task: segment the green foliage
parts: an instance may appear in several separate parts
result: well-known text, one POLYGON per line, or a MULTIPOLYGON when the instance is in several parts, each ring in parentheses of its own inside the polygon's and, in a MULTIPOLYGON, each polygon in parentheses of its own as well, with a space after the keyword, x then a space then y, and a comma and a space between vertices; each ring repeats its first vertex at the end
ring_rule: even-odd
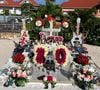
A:
POLYGON ((60 16, 62 13, 61 7, 57 5, 53 4, 55 3, 49 2, 47 1, 45 6, 42 5, 38 8, 37 13, 41 16, 39 17, 44 17, 45 14, 55 16, 60 16))
MULTIPOLYGON (((31 18, 34 20, 32 21, 27 23, 26 25, 28 30, 30 30, 29 33, 31 39, 39 39, 39 32, 43 29, 40 27, 36 27, 35 23, 34 23, 37 18, 39 18, 39 17, 44 19, 45 14, 54 16, 54 17, 63 15, 62 14, 62 10, 60 6, 59 8, 59 6, 54 4, 53 1, 54 0, 50 1, 46 0, 46 5, 41 5, 41 6, 36 9, 38 10, 34 10, 34 6, 31 5, 33 4, 28 3, 24 3, 21 7, 22 15, 26 16, 25 17, 31 18)), ((49 24, 47 20, 45 20, 46 24, 45 23, 45 28, 49 27, 49 24)))
POLYGON ((15 81, 16 86, 21 86, 21 87, 25 86, 25 84, 27 81, 27 79, 23 78, 16 78, 15 81))
POLYGON ((100 46, 100 19, 94 18, 93 22, 92 20, 93 26, 91 26, 91 29, 88 35, 87 36, 87 43, 90 43, 91 44, 100 46))
POLYGON ((30 3, 24 3, 21 7, 22 15, 28 16, 32 13, 33 7, 34 6, 30 3))
POLYGON ((71 27, 67 28, 61 28, 61 32, 59 32, 59 35, 64 37, 64 42, 66 42, 67 41, 68 43, 71 39, 73 34, 72 35, 72 30, 69 28, 71 27))
POLYGON ((9 9, 5 8, 3 11, 4 15, 9 15, 9 9))
POLYGON ((81 18, 81 22, 80 31, 81 32, 85 34, 85 38, 87 43, 96 45, 100 45, 100 41, 99 43, 100 39, 100 33, 99 35, 100 31, 100 19, 99 18, 95 18, 93 15, 93 12, 95 12, 95 8, 91 8, 93 9, 76 9, 74 12, 70 12, 69 14, 71 25, 71 29, 74 31, 76 31, 76 26, 75 28, 76 24, 76 20, 78 16, 81 18))

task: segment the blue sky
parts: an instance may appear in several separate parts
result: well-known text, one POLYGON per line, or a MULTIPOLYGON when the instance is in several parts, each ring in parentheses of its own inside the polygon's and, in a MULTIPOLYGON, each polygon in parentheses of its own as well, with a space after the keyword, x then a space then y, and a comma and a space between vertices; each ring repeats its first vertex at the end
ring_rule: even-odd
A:
MULTIPOLYGON (((45 0, 34 0, 39 4, 45 5, 43 4, 45 4, 45 0)), ((56 4, 60 4, 66 1, 69 1, 67 0, 55 0, 56 4)))

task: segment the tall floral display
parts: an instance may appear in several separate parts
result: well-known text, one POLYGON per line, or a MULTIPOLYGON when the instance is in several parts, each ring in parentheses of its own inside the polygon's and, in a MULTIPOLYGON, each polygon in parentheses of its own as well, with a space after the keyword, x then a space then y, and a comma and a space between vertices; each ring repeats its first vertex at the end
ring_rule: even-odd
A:
POLYGON ((40 44, 42 45, 37 45, 34 47, 34 51, 35 55, 33 60, 35 64, 40 65, 40 66, 44 64, 45 58, 48 52, 46 51, 48 50, 46 46, 45 48, 45 45, 44 45, 40 44))
POLYGON ((68 56, 69 52, 68 49, 66 49, 68 48, 63 45, 58 45, 53 52, 54 52, 55 63, 58 65, 60 65, 65 66, 68 62, 68 58, 69 54, 68 56))

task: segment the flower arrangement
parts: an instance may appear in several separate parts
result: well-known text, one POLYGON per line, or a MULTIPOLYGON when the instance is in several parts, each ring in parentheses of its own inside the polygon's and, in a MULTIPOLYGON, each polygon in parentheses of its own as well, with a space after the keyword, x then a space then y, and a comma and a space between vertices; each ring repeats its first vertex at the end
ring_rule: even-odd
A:
POLYGON ((17 53, 16 55, 12 57, 14 63, 22 64, 24 62, 25 56, 21 53, 17 53))
POLYGON ((35 25, 39 27, 44 26, 44 22, 42 18, 38 18, 35 23, 35 25))
POLYGON ((50 41, 57 42, 62 42, 63 41, 63 37, 61 36, 50 36, 46 38, 50 41))
POLYGON ((11 72, 10 78, 11 76, 14 81, 16 86, 25 86, 25 84, 27 81, 27 73, 24 67, 23 69, 21 66, 17 66, 19 67, 13 69, 11 72))
POLYGON ((49 88, 48 87, 49 82, 50 83, 52 88, 54 88, 57 81, 56 78, 51 75, 47 75, 49 76, 45 76, 43 79, 43 83, 45 84, 45 89, 49 88))
POLYGON ((21 37, 19 41, 20 46, 24 47, 27 43, 29 39, 28 31, 22 30, 21 33, 21 37))
POLYGON ((35 55, 33 61, 34 59, 34 63, 39 65, 43 65, 44 61, 45 58, 48 52, 47 53, 48 49, 45 45, 40 44, 42 45, 36 45, 34 48, 35 55))
POLYGON ((10 72, 9 70, 9 75, 5 83, 4 84, 5 87, 16 85, 17 86, 25 86, 25 83, 29 80, 27 78, 28 76, 26 70, 26 69, 21 66, 19 66, 11 68, 10 72))
POLYGON ((62 26, 65 28, 68 28, 69 26, 69 22, 67 20, 63 20, 62 22, 62 26))
POLYGON ((96 77, 94 75, 95 71, 93 67, 89 65, 87 65, 85 66, 78 71, 76 75, 75 82, 79 87, 85 90, 87 90, 88 87, 88 89, 93 87, 93 84, 95 84, 94 81, 95 83, 94 79, 95 81, 94 77, 96 77))
POLYGON ((75 60, 76 62, 77 63, 83 65, 88 65, 89 64, 89 60, 88 56, 80 54, 78 55, 77 55, 75 60))
POLYGON ((25 86, 26 82, 31 79, 31 75, 32 75, 33 68, 30 61, 28 57, 28 53, 27 52, 19 53, 21 52, 18 53, 13 56, 12 57, 10 61, 11 63, 9 68, 9 72, 8 77, 5 83, 4 84, 5 87, 12 86, 12 85, 21 86, 25 86))
POLYGON ((53 53, 54 55, 55 61, 57 65, 61 65, 65 66, 67 64, 68 60, 68 55, 69 53, 67 48, 63 45, 58 45, 55 49, 53 53))

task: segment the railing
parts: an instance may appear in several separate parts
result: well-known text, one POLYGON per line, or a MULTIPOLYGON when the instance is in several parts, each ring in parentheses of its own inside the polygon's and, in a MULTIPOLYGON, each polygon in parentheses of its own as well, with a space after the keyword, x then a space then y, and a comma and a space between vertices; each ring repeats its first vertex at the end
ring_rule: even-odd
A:
POLYGON ((4 33, 2 32, 7 33, 5 32, 14 33, 19 33, 22 29, 22 23, 9 23, 11 24, 7 23, 3 23, 1 24, 0 22, 0 33, 4 33))

